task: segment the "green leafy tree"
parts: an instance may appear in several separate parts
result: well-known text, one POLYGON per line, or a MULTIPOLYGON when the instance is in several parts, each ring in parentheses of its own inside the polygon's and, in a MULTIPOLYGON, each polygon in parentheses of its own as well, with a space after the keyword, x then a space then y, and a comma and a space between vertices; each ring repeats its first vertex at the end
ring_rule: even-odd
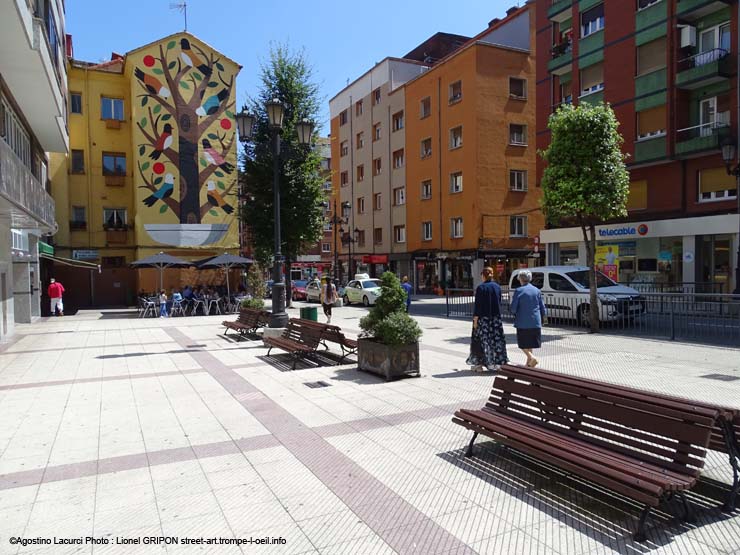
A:
POLYGON ((253 298, 260 299, 264 299, 266 295, 267 290, 263 276, 262 268, 258 263, 254 263, 249 266, 247 273, 247 283, 248 291, 252 296, 253 298))
MULTIPOLYGON (((542 205, 548 221, 555 225, 580 225, 587 248, 587 264, 589 268, 590 307, 597 307, 595 256, 596 245, 595 226, 605 220, 627 216, 626 205, 629 189, 629 175, 624 163, 626 158, 620 148, 623 140, 618 130, 619 123, 611 107, 602 103, 597 105, 585 103, 578 106, 566 105, 550 116, 548 127, 552 133, 550 145, 541 155, 547 163, 542 181, 543 196, 542 205)), ((599 314, 595 308, 588 311, 591 331, 599 331, 599 314)))
MULTIPOLYGON (((320 239, 324 222, 321 204, 323 199, 320 155, 316 150, 300 144, 295 129, 296 123, 305 118, 314 121, 319 119, 321 102, 318 85, 313 82, 313 71, 302 51, 294 52, 284 46, 276 46, 271 49, 268 61, 261 66, 261 88, 256 97, 249 99, 247 108, 256 118, 252 141, 246 144, 242 160, 242 169, 245 175, 245 194, 249 200, 243 211, 243 216, 251 230, 255 255, 260 262, 268 264, 274 248, 273 157, 271 146, 271 135, 265 103, 274 98, 279 99, 286 107, 281 135, 280 171, 282 253, 285 257, 286 268, 290 268, 290 263, 320 239)), ((286 299, 289 305, 291 297, 289 278, 286 284, 286 299)))
POLYGON ((406 313, 406 292, 402 287, 397 276, 391 272, 385 272, 381 278, 381 293, 367 315, 361 319, 360 326, 365 334, 374 338, 381 343, 388 345, 397 345, 414 343, 421 337, 422 331, 415 320, 406 313))

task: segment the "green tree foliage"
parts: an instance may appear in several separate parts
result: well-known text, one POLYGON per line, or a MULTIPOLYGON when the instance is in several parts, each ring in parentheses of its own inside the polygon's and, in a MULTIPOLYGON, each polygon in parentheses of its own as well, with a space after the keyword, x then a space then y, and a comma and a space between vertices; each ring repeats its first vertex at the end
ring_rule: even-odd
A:
POLYGON ((247 273, 247 285, 249 294, 254 298, 261 299, 265 298, 267 290, 261 266, 257 263, 254 263, 249 266, 247 273))
MULTIPOLYGON (((587 248, 587 260, 590 271, 590 307, 598 307, 595 274, 595 251, 596 245, 595 226, 603 221, 626 216, 626 204, 629 191, 629 174, 624 164, 626 157, 620 149, 623 140, 618 131, 619 122, 610 106, 602 103, 595 105, 583 103, 578 106, 566 105, 550 116, 548 127, 552 133, 549 147, 541 154, 547 164, 542 181, 543 197, 542 205, 548 221, 554 225, 580 225, 587 248)), ((599 319, 597 310, 590 310, 589 318, 592 331, 598 331, 599 319)))
POLYGON ((268 61, 261 68, 261 87, 257 96, 249 100, 247 108, 256 118, 252 140, 246 144, 241 166, 245 179, 245 195, 248 200, 243 211, 244 220, 250 228, 256 257, 261 263, 267 263, 274 249, 273 158, 271 146, 271 135, 265 103, 274 98, 280 99, 286 107, 281 136, 280 172, 282 253, 288 262, 302 254, 322 237, 323 215, 320 204, 323 199, 320 171, 321 158, 317 150, 300 145, 295 128, 296 123, 305 118, 314 121, 318 121, 321 102, 318 85, 313 82, 313 71, 302 51, 295 52, 284 46, 276 46, 271 49, 268 61))
POLYGON ((397 276, 391 272, 385 272, 381 278, 381 293, 376 302, 367 315, 361 319, 360 326, 366 335, 374 338, 381 343, 388 345, 397 345, 414 343, 421 337, 422 331, 415 320, 406 313, 406 293, 402 287, 397 276))

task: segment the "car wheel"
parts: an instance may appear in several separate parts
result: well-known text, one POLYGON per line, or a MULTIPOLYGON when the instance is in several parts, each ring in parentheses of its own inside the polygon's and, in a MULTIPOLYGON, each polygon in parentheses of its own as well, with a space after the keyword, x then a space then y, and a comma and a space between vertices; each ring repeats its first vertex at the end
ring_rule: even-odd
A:
POLYGON ((365 296, 363 296, 363 304, 365 307, 369 307, 370 305, 370 303, 368 298, 365 294, 365 296))
POLYGON ((577 313, 577 322, 579 326, 586 327, 589 325, 590 319, 590 308, 588 304, 584 304, 579 307, 577 313))
POLYGON ((343 300, 343 304, 347 306, 348 306, 351 304, 349 299, 347 295, 344 295, 343 300))

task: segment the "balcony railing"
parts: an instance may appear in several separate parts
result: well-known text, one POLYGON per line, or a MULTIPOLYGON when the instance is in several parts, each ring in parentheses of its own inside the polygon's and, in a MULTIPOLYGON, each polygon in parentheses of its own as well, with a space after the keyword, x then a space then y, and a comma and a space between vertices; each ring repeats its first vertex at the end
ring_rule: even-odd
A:
POLYGON ((677 155, 685 155, 702 151, 718 149, 721 143, 721 140, 729 134, 730 130, 728 118, 723 117, 719 117, 714 121, 677 130, 675 151, 677 155))
POLYGON ((676 11, 679 21, 688 22, 693 22, 706 16, 720 9, 725 8, 730 5, 732 0, 679 0, 677 6, 676 11))
POLYGON ((570 65, 572 62, 572 43, 568 41, 553 46, 551 50, 552 59, 548 63, 548 70, 555 74, 567 73, 570 69, 570 65))
POLYGON ((676 85, 681 88, 688 89, 696 88, 729 78, 732 73, 732 58, 727 50, 719 48, 708 50, 680 60, 677 64, 677 68, 676 85))
POLYGON ((33 176, 31 169, 24 165, 15 153, 5 141, 0 138, 0 195, 12 205, 11 213, 14 227, 23 228, 41 228, 49 232, 55 232, 57 228, 55 217, 55 206, 54 201, 37 178, 33 176))
POLYGON ((560 22, 564 21, 572 17, 572 0, 552 0, 551 4, 548 9, 548 18, 553 21, 560 22))

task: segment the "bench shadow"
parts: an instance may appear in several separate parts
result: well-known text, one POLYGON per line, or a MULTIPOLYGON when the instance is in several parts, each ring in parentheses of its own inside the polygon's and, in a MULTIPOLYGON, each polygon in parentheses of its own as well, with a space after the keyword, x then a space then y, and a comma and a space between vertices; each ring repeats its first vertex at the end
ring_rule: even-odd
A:
POLYGON ((279 352, 273 352, 270 356, 264 355, 255 357, 268 365, 282 372, 287 372, 310 369, 320 368, 330 366, 335 366, 341 364, 346 364, 346 362, 340 362, 342 355, 328 351, 317 351, 312 357, 300 358, 295 363, 295 368, 293 368, 295 357, 289 353, 279 352))
POLYGON ((474 457, 464 458, 465 448, 436 454, 441 458, 484 482, 480 487, 494 487, 595 541, 621 554, 645 554, 659 547, 671 544, 675 537, 692 529, 730 519, 733 515, 721 513, 720 507, 727 493, 719 486, 701 481, 687 495, 696 515, 697 522, 692 524, 681 521, 682 504, 674 498, 652 512, 647 527, 647 541, 640 543, 632 540, 642 506, 630 499, 568 474, 555 467, 496 442, 483 440, 479 437, 474 449, 474 457))
POLYGON ((380 385, 389 383, 383 377, 367 372, 359 370, 357 366, 342 370, 329 379, 342 382, 350 382, 359 385, 380 385))

